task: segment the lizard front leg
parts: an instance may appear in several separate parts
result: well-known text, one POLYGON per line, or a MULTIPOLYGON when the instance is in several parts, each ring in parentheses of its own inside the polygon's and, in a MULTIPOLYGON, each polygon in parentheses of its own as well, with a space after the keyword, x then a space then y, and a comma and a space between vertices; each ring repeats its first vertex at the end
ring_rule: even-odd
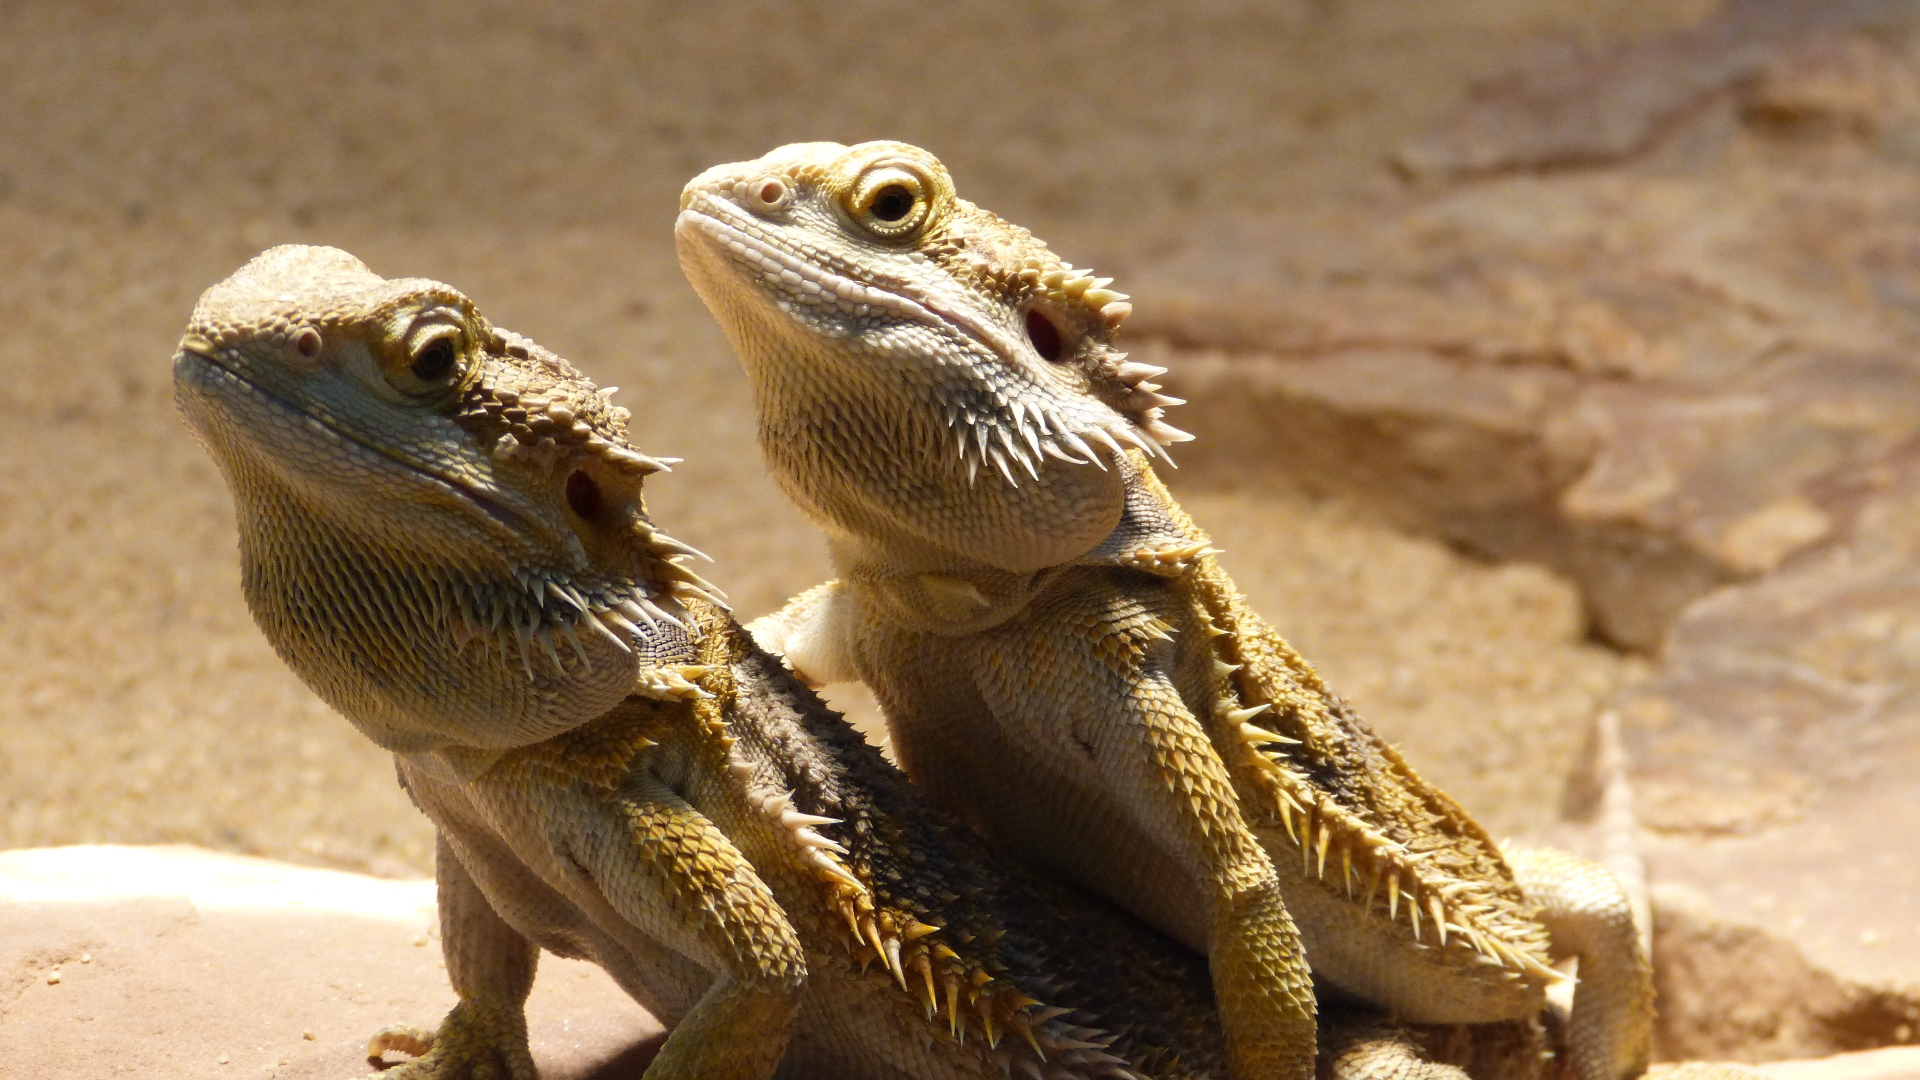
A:
POLYGON ((524 1006, 533 983, 539 949, 507 924, 489 904, 443 834, 436 846, 436 876, 443 949, 449 978, 459 1000, 434 1034, 413 1027, 390 1027, 375 1035, 368 1045, 368 1058, 377 1059, 390 1049, 414 1055, 416 1060, 370 1077, 399 1080, 537 1080, 529 1048, 524 1006))
POLYGON ((624 920, 716 973, 715 982, 678 1023, 646 1073, 647 1080, 765 1080, 773 1075, 791 1035, 807 970, 801 945, 785 914, 749 862, 716 825, 654 775, 643 772, 632 777, 609 801, 568 799, 543 809, 544 819, 567 823, 553 838, 562 858, 587 877, 624 920))
POLYGON ((1294 922, 1284 906, 1276 873, 1267 855, 1241 819, 1224 765, 1214 753, 1197 720, 1182 707, 1170 683, 1162 679, 1141 682, 1138 716, 1156 769, 1165 786, 1153 794, 1166 797, 1163 812, 1184 817, 1216 893, 1208 959, 1235 1077, 1302 1077, 1311 1069, 1315 1048, 1315 1017, 1310 975, 1294 922))
MULTIPOLYGON (((974 676, 1000 728, 1028 741, 1032 761, 1080 763, 1068 783, 1134 824, 1107 823, 1103 836, 1085 838, 1106 862, 1144 858, 1141 846, 1126 841, 1141 832, 1154 836, 1210 907, 1205 941, 1233 1073, 1237 1078, 1304 1078, 1313 1072, 1315 1051, 1315 1003, 1306 959, 1269 857, 1244 820, 1226 766, 1167 675, 1172 653, 1167 624, 1120 590, 1073 590, 1053 593, 1034 618, 1012 622, 991 634, 974 676)), ((1075 874, 1125 907, 1138 900, 1119 880, 1080 860, 1075 874)))

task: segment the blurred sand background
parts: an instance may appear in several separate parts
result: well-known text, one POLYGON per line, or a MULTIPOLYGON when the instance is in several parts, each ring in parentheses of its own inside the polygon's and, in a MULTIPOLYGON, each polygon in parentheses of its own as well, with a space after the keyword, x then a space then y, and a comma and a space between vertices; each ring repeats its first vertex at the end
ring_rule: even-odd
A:
MULTIPOLYGON (((825 576, 822 544, 762 475, 743 376, 674 264, 670 232, 679 186, 698 169, 798 140, 907 139, 940 154, 966 196, 1036 230, 1068 258, 1121 278, 1161 245, 1254 208, 1332 204, 1397 183, 1383 165, 1390 148, 1433 123, 1522 42, 1551 31, 1602 40, 1675 29, 1711 6, 1662 0, 1299 0, 1271 3, 725 4, 60 3, 0 8, 0 399, 0 807, 0 845, 177 841, 394 875, 430 872, 431 830, 395 787, 389 762, 292 679, 253 628, 239 596, 232 511, 216 474, 172 415, 168 358, 196 295, 266 245, 287 242, 337 244, 388 276, 436 276, 468 292, 496 322, 531 335, 622 390, 644 448, 688 460, 648 489, 654 516, 719 561, 712 576, 750 617, 825 576)), ((1595 703, 1632 676, 1637 662, 1587 641, 1574 591, 1540 568, 1488 565, 1386 527, 1351 507, 1268 484, 1210 493, 1195 506, 1257 603, 1421 765, 1447 785, 1475 784, 1495 828, 1515 832, 1557 800, 1561 775, 1502 776, 1501 728, 1540 727, 1567 757, 1595 703)), ((1205 415, 1175 417, 1205 437, 1205 415)))

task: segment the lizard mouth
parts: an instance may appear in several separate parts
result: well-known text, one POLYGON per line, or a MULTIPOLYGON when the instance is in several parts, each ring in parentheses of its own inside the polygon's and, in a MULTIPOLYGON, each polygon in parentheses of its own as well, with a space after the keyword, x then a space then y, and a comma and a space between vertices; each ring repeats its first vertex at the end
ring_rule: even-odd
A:
POLYGON ((855 316, 881 312, 922 324, 950 326, 1010 363, 1016 358, 1020 347, 1010 333, 933 291, 906 280, 861 280, 822 268, 846 262, 832 254, 767 229, 746 211, 701 191, 676 220, 676 235, 683 237, 696 233, 712 248, 731 256, 737 264, 766 278, 764 287, 807 302, 836 307, 855 316))
MULTIPOLYGON (((569 644, 583 668, 592 669, 578 634, 581 629, 604 637, 623 653, 634 655, 662 637, 686 633, 692 621, 675 596, 661 597, 639 583, 613 578, 595 585, 531 567, 515 566, 510 574, 480 582, 464 581, 454 589, 457 605, 451 631, 463 649, 474 640, 509 661, 517 657, 531 682, 545 661, 563 675, 569 674, 557 651, 556 640, 569 644)), ((509 531, 518 541, 550 532, 525 514, 470 486, 383 450, 298 407, 237 372, 212 349, 183 343, 175 355, 176 383, 203 397, 221 393, 240 395, 372 466, 395 468, 469 506, 509 531), (178 373, 182 365, 191 365, 191 375, 178 373)), ((672 683, 672 672, 658 677, 672 683)))
POLYGON ((524 514, 460 481, 441 475, 414 462, 385 451, 302 409, 244 376, 222 360, 216 351, 183 343, 175 357, 176 366, 183 360, 193 361, 203 380, 225 381, 231 389, 255 399, 260 404, 324 437, 350 447, 352 452, 376 457, 440 488, 519 536, 540 535, 546 531, 524 514))
MULTIPOLYGON (((1025 370, 1024 343, 998 324, 982 318, 959 299, 903 278, 862 280, 826 268, 845 269, 848 260, 768 226, 747 211, 709 192, 694 192, 677 219, 675 232, 683 251, 696 248, 732 262, 740 278, 765 293, 825 311, 838 311, 853 319, 882 313, 921 326, 946 329, 998 358, 1009 371, 1025 370)), ((1102 450, 1118 458, 1129 444, 1151 455, 1168 456, 1157 442, 1138 431, 1133 423, 1103 406, 1098 410, 1065 408, 1036 384, 1032 394, 1010 393, 1005 386, 981 386, 955 390, 941 401, 970 485, 982 468, 997 469, 1010 485, 1017 486, 1016 467, 1038 481, 1043 458, 1107 469, 1102 450)), ((959 364, 946 369, 958 375, 959 364)))

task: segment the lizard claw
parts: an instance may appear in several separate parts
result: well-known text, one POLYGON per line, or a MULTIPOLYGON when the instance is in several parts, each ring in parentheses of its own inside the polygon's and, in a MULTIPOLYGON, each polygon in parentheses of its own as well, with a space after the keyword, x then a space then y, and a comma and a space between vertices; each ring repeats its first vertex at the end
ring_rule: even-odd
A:
POLYGON ((365 1080, 538 1080, 528 1044, 524 1015, 516 1008, 491 1007, 468 998, 455 1006, 434 1034, 412 1026, 395 1026, 381 1030, 367 1044, 369 1063, 383 1065, 385 1052, 396 1051, 411 1056, 413 1060, 370 1074, 365 1080))
POLYGON ((435 1033, 410 1025, 396 1025, 383 1029, 368 1041, 367 1056, 370 1062, 382 1059, 387 1051, 396 1051, 415 1058, 427 1056, 435 1040, 435 1033))

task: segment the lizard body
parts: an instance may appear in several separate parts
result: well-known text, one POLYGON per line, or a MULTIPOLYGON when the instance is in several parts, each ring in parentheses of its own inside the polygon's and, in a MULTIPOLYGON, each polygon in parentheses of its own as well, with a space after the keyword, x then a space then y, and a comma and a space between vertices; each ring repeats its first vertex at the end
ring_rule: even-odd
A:
POLYGON ((625 411, 561 358, 488 322, 464 295, 434 281, 381 279, 337 249, 272 248, 203 296, 174 360, 177 405, 226 478, 239 514, 245 596, 262 630, 302 680, 395 757, 402 784, 438 829, 437 870, 446 965, 460 1001, 435 1035, 395 1028, 370 1046, 422 1055, 384 1077, 533 1077, 523 1009, 540 949, 592 960, 673 1029, 647 1077, 825 1076, 947 1078, 1222 1077, 1224 1052, 1199 959, 1118 913, 992 860, 970 833, 929 808, 893 768, 731 620, 711 588, 681 564, 690 551, 651 525, 640 498, 643 478, 665 466, 627 443, 625 411))
POLYGON ((752 627, 809 681, 866 680, 883 706, 902 765, 935 799, 1021 858, 1101 893, 1209 956, 1235 1075, 1303 1077, 1314 1062, 1315 1023, 1308 977, 1417 1023, 1482 1022, 1537 1015, 1561 952, 1581 957, 1567 1053, 1580 1080, 1623 1080, 1644 1070, 1651 1036, 1651 978, 1623 890, 1602 870, 1558 854, 1504 854, 1456 803, 1424 781, 1355 715, 1239 594, 1206 540, 1154 475, 1152 460, 1187 435, 1165 424, 1157 368, 1129 362, 1110 343, 1130 307, 1109 281, 1065 264, 1028 232, 958 198, 945 168, 927 152, 900 143, 811 144, 708 170, 685 188, 677 231, 683 268, 732 341, 756 391, 761 442, 775 479, 826 532, 839 576, 752 627))

